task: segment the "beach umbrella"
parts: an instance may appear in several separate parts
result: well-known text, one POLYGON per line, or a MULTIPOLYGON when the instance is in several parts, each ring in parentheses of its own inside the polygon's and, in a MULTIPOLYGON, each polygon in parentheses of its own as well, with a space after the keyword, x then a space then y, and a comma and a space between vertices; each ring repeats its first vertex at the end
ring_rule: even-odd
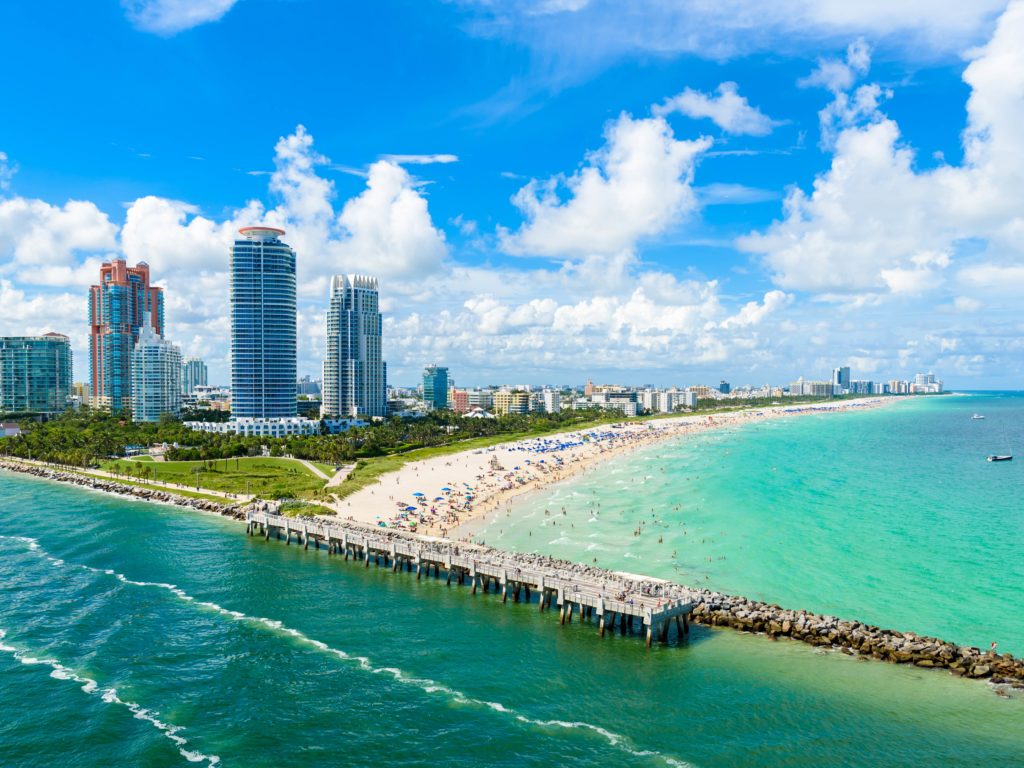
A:
POLYGON ((449 492, 452 490, 451 488, 446 486, 445 488, 444 486, 441 490, 445 492, 449 492))
POLYGON ((444 501, 444 497, 442 497, 438 496, 440 497, 435 497, 434 500, 435 502, 444 501))
POLYGON ((423 497, 425 494, 421 492, 414 492, 412 495, 416 497, 423 497))

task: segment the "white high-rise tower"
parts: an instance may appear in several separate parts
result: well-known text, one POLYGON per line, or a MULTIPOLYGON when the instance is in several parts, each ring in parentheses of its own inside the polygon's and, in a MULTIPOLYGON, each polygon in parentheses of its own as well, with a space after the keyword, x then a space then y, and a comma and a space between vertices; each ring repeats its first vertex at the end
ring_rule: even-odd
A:
POLYGON ((156 422, 165 414, 177 417, 181 409, 181 354, 178 346, 163 338, 148 323, 142 327, 131 355, 131 401, 133 420, 137 422, 156 422))
POLYGON ((322 417, 327 418, 382 417, 386 415, 386 365, 382 359, 382 319, 379 310, 377 278, 361 275, 337 275, 332 278, 330 290, 330 306, 327 317, 327 355, 323 366, 322 417))

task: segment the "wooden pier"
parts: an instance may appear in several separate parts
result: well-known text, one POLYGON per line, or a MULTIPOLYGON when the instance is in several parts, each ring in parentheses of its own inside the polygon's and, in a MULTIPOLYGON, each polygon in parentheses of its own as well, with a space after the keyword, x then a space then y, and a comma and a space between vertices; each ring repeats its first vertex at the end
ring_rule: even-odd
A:
POLYGON ((297 543, 307 549, 311 545, 370 567, 371 561, 377 566, 391 567, 393 571, 416 572, 417 581, 425 575, 446 579, 446 584, 469 585, 473 594, 492 592, 506 602, 537 603, 541 612, 558 610, 560 624, 572 623, 574 612, 580 622, 596 622, 601 637, 617 628, 624 635, 638 630, 649 648, 653 641, 668 642, 674 624, 676 639, 685 639, 689 633, 689 620, 695 600, 665 581, 589 567, 582 574, 566 562, 537 563, 511 553, 440 539, 432 539, 394 531, 377 532, 353 525, 326 523, 281 516, 267 512, 249 511, 246 516, 248 535, 297 543), (672 595, 652 595, 651 584, 672 589, 672 595))

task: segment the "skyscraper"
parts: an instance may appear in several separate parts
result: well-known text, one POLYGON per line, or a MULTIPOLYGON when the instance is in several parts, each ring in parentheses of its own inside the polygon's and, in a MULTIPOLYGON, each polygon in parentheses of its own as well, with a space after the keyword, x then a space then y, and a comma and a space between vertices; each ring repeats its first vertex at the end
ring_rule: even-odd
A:
POLYGON ((131 395, 131 353, 143 325, 151 325, 161 337, 164 331, 163 289, 151 286, 149 266, 143 261, 135 267, 129 267, 122 258, 101 265, 99 284, 90 287, 89 316, 91 331, 90 343, 91 401, 93 406, 118 411, 130 405, 131 395))
POLYGON ((848 366, 834 368, 832 382, 833 394, 840 395, 848 392, 851 388, 851 372, 848 366))
POLYGON ((447 409, 448 399, 449 381, 448 368, 431 365, 424 370, 423 377, 423 399, 429 409, 447 409))
POLYGON ((230 268, 231 274, 232 414, 234 418, 283 418, 296 416, 296 255, 292 248, 280 240, 285 230, 268 227, 246 227, 238 230, 243 237, 235 240, 231 249, 230 268))
POLYGON ((132 353, 131 361, 132 403, 132 417, 135 422, 156 422, 165 414, 179 417, 181 409, 181 376, 182 366, 180 349, 174 344, 158 335, 151 326, 145 325, 141 331, 132 353))
POLYGON ((204 361, 199 358, 191 357, 184 360, 181 371, 181 390, 184 395, 192 394, 197 386, 208 386, 208 370, 204 361))
POLYGON ((382 359, 382 319, 379 309, 378 282, 376 278, 363 275, 337 275, 332 278, 330 289, 330 305, 327 317, 327 353, 323 368, 322 397, 322 414, 323 418, 372 417, 386 416, 386 365, 382 359))
POLYGON ((55 333, 48 333, 41 336, 25 337, 0 337, 0 413, 37 413, 48 414, 63 411, 66 407, 72 384, 72 354, 68 337, 55 333))

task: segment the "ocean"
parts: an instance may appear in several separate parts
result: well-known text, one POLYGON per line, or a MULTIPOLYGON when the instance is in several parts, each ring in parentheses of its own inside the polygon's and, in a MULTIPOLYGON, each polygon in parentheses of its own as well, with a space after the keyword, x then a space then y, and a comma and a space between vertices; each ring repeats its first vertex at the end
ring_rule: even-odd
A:
MULTIPOLYGON (((864 661, 792 642, 694 626, 688 644, 646 649, 636 637, 599 637, 593 625, 559 626, 552 614, 382 568, 365 569, 319 552, 248 537, 239 523, 163 505, 140 503, 14 474, 0 475, 0 766, 260 766, 386 764, 475 766, 568 765, 710 766, 1021 765, 1024 752, 1024 698, 1001 698, 990 685, 923 670, 864 661)), ((1024 396, 980 395, 913 400, 869 412, 775 420, 645 448, 564 484, 515 502, 510 515, 487 520, 478 533, 490 544, 546 552, 867 621, 1018 653, 1024 652, 1020 595, 1024 582, 1024 479, 1019 462, 989 464, 984 455, 1012 450, 1024 424, 1024 396)))

